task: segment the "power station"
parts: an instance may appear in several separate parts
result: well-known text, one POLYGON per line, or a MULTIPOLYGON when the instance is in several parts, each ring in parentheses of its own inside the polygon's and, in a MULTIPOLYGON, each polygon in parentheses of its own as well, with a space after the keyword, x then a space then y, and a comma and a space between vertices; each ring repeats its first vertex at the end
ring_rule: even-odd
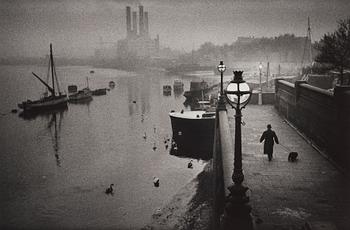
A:
POLYGON ((118 41, 117 46, 117 56, 121 57, 128 56, 126 57, 147 58, 153 58, 159 56, 159 35, 154 39, 151 38, 149 34, 149 22, 148 17, 149 15, 147 11, 146 12, 141 4, 138 8, 139 12, 137 16, 137 12, 132 10, 130 6, 126 6, 126 38, 118 41))

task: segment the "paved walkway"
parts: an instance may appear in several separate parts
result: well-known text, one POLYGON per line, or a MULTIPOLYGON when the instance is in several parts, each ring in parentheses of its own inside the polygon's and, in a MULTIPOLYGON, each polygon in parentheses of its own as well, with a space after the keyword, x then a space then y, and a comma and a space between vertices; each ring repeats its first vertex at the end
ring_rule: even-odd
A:
MULTIPOLYGON (((314 229, 334 229, 343 230, 350 229, 350 198, 349 179, 342 174, 328 161, 313 148, 292 128, 279 116, 273 106, 266 106, 250 105, 242 111, 245 124, 242 128, 243 167, 245 176, 245 183, 250 189, 250 203, 253 209, 252 213, 255 220, 259 220, 256 229, 300 229, 307 222, 313 224, 314 229), (299 153, 299 161, 292 163, 287 161, 288 152, 279 145, 275 145, 273 161, 269 162, 266 155, 262 155, 263 146, 259 143, 259 139, 267 124, 271 124, 282 144, 299 153)), ((234 137, 234 111, 229 110, 229 121, 232 133, 234 137)), ((233 154, 230 162, 224 162, 224 167, 232 170, 233 154)), ((225 175, 225 181, 231 181, 231 175, 225 175)))

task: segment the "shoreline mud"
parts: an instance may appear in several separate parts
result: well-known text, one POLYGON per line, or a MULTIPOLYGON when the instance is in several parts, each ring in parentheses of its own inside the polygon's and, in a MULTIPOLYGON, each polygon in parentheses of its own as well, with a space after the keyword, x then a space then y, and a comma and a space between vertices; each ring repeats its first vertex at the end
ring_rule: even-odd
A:
POLYGON ((209 161, 201 172, 194 179, 181 189, 179 191, 172 199, 169 203, 164 206, 161 210, 157 210, 152 216, 151 223, 142 228, 141 230, 166 230, 170 229, 185 230, 209 230, 211 225, 212 209, 212 178, 211 161, 209 161))

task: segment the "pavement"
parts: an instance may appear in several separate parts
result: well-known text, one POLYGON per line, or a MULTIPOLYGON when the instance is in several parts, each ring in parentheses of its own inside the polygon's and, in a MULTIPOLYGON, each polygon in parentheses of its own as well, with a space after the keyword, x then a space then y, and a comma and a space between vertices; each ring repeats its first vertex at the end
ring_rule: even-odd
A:
MULTIPOLYGON (((350 179, 340 171, 336 167, 314 148, 293 128, 281 117, 277 113, 273 106, 267 105, 248 105, 242 112, 242 120, 246 123, 242 128, 243 167, 245 178, 244 184, 249 187, 250 204, 252 208, 252 215, 257 229, 283 229, 329 229, 345 230, 350 229, 350 179), (273 159, 270 163, 265 155, 263 155, 263 145, 259 143, 259 139, 267 124, 271 124, 279 139, 281 144, 285 146, 291 151, 295 151, 299 153, 297 162, 288 162, 288 152, 280 145, 275 145, 273 159)), ((228 109, 230 128, 234 137, 234 110, 228 109)), ((232 172, 233 158, 233 153, 228 162, 224 162, 225 171, 232 172)), ((231 181, 231 175, 225 175, 225 181, 231 181)))

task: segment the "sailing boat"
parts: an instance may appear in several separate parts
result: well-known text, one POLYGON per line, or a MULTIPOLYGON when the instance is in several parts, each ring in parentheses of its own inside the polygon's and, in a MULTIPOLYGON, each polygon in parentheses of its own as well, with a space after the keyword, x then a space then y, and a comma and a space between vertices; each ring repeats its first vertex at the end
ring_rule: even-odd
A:
POLYGON ((50 50, 49 73, 51 69, 51 72, 52 86, 51 86, 40 78, 38 75, 33 72, 32 73, 38 80, 46 86, 47 90, 51 93, 50 95, 46 94, 44 94, 44 96, 38 100, 33 101, 29 100, 23 102, 19 104, 17 106, 25 111, 30 111, 45 110, 52 109, 60 107, 66 107, 68 99, 66 95, 61 93, 59 87, 56 71, 53 58, 52 49, 52 44, 50 44, 50 50), (56 93, 56 89, 55 84, 57 87, 57 91, 56 93))

